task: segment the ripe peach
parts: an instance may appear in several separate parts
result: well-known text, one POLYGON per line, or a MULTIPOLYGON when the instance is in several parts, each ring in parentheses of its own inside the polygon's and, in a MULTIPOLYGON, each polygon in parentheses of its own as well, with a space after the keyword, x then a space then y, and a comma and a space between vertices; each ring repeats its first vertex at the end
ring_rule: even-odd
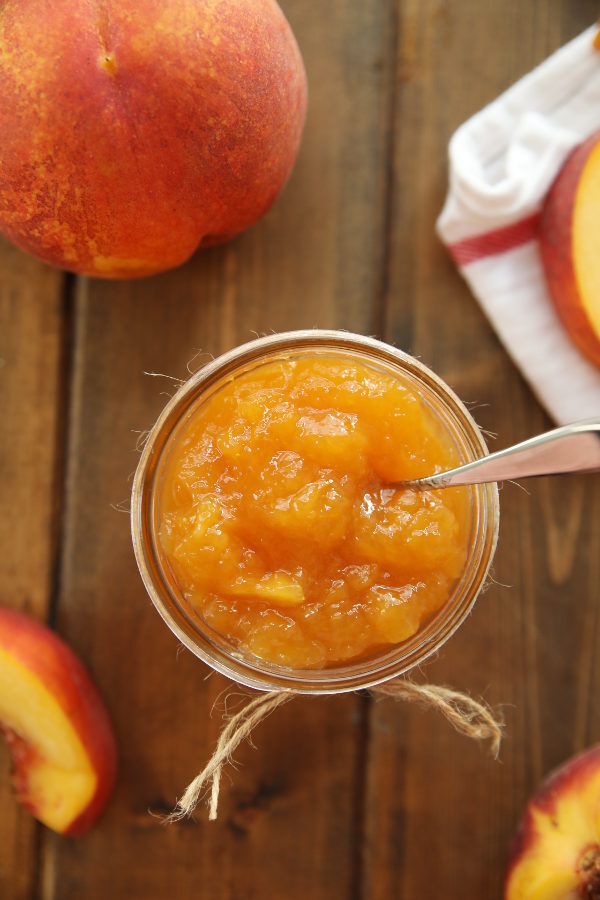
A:
POLYGON ((113 788, 116 772, 116 748, 112 729, 103 703, 88 673, 69 647, 52 631, 29 616, 0 607, 0 723, 13 757, 13 778, 18 799, 42 822, 58 832, 75 835, 86 832, 103 809, 113 788))
POLYGON ((542 212, 540 224, 540 247, 549 289, 561 321, 577 346, 591 361, 600 366, 600 132, 597 132, 576 148, 564 164, 548 194, 542 212))
POLYGON ((137 277, 167 269, 185 261, 198 246, 226 240, 252 224, 269 208, 287 179, 296 156, 306 112, 306 77, 300 53, 288 23, 274 0, 108 0, 93 4, 67 0, 13 0, 0 6, 0 230, 16 244, 47 262, 78 272, 107 277, 137 277))
POLYGON ((592 900, 600 898, 600 744, 571 759, 551 774, 528 805, 518 830, 510 855, 510 862, 505 885, 505 900, 575 900, 586 897, 592 900))

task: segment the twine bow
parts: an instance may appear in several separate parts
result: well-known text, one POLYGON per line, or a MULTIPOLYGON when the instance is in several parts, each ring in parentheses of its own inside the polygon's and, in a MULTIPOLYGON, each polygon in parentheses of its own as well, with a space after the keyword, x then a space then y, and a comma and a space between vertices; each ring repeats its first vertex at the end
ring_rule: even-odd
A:
MULTIPOLYGON (((222 771, 241 742, 249 737, 255 726, 279 706, 293 698, 296 693, 289 691, 273 691, 257 696, 238 712, 230 717, 220 736, 213 754, 206 766, 189 784, 167 821, 177 821, 192 814, 206 788, 210 785, 209 820, 216 820, 222 771)), ((475 740, 490 740, 492 753, 497 759, 502 735, 502 724, 487 705, 474 699, 468 695, 442 686, 425 684, 420 685, 403 678, 398 678, 370 689, 372 694, 392 698, 399 701, 416 702, 439 711, 457 731, 475 740)))

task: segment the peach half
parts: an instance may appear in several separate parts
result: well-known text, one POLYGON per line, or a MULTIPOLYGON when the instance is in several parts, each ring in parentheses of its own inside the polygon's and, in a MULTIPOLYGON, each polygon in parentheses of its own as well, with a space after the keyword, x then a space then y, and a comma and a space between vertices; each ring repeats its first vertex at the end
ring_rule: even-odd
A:
POLYGON ((562 323, 575 344, 596 365, 600 366, 600 132, 596 132, 576 148, 568 158, 549 191, 541 215, 539 236, 541 253, 549 290, 562 323))
POLYGON ((505 888, 505 900, 600 900, 600 744, 570 760, 551 774, 527 806, 512 847, 505 888))
POLYGON ((13 757, 13 780, 18 798, 38 820, 58 832, 75 835, 86 832, 105 806, 114 784, 116 772, 116 748, 112 728, 102 700, 86 669, 68 646, 48 628, 27 615, 0 607, 0 723, 13 757))

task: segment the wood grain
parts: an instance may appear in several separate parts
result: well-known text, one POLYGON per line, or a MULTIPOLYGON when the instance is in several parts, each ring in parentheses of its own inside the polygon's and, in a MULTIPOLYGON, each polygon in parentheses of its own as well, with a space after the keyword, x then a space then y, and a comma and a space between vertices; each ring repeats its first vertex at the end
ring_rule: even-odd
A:
MULTIPOLYGON (((59 442, 62 438, 62 370, 64 343, 62 286, 64 276, 33 261, 2 240, 0 246, 0 406, 2 417, 0 441, 0 604, 28 612, 44 620, 48 615, 52 599, 54 564, 58 534, 57 505, 60 461, 59 442)), ((29 898, 36 882, 37 840, 38 829, 31 817, 17 806, 10 789, 8 754, 2 746, 0 760, 0 897, 29 898)))
MULTIPOLYGON (((482 749, 449 731, 446 723, 431 713, 377 703, 370 717, 363 886, 362 896, 379 900, 393 896, 499 898, 510 837, 527 797, 548 769, 590 739, 589 704, 596 631, 595 601, 586 600, 591 569, 597 564, 584 553, 593 513, 589 478, 534 483, 528 496, 507 484, 501 494, 501 531, 492 580, 470 619, 419 678, 468 690, 505 709, 506 733, 499 765, 482 749)), ((594 4, 583 4, 578 13, 562 4, 413 3, 400 4, 397 38, 389 242, 384 321, 386 338, 412 350, 437 371, 474 407, 479 424, 498 435, 494 446, 504 446, 544 429, 550 425, 510 362, 436 238, 433 227, 446 191, 446 146, 454 128, 595 18, 594 4)))
POLYGON ((263 222, 230 245, 199 254, 181 269, 143 282, 115 284, 81 281, 76 297, 74 373, 67 458, 66 523, 60 577, 58 628, 89 664, 107 700, 116 727, 121 755, 119 789, 104 819, 82 847, 45 834, 42 879, 44 899, 193 896, 199 891, 221 898, 282 897, 345 898, 353 895, 358 854, 365 703, 357 697, 293 701, 257 729, 255 750, 247 746, 235 754, 239 767, 224 778, 219 822, 209 823, 201 809, 196 823, 166 827, 148 811, 164 814, 210 755, 221 725, 219 706, 228 684, 178 647, 146 597, 132 558, 128 518, 112 508, 127 497, 137 457, 135 432, 152 424, 172 387, 170 380, 144 376, 145 370, 184 378, 188 361, 197 367, 204 353, 216 354, 263 331, 316 326, 372 331, 384 222, 382 216, 388 53, 388 8, 385 3, 358 4, 342 0, 323 5, 290 0, 286 6, 305 56, 312 93, 301 157, 287 190, 263 222))
MULTIPOLYGON (((549 768, 600 737, 600 711, 594 694, 600 678, 600 478, 590 477, 531 483, 527 494, 508 484, 501 493, 501 535, 491 581, 466 624, 417 679, 446 683, 502 706, 507 725, 500 763, 453 731, 436 713, 361 696, 294 700, 258 727, 254 748, 241 747, 222 787, 220 818, 165 826, 160 819, 210 754, 220 731, 227 684, 179 646, 150 605, 134 564, 126 512, 138 441, 175 387, 168 377, 183 378, 207 358, 265 331, 320 326, 374 333, 422 357, 468 401, 498 448, 541 430, 550 424, 495 336, 433 231, 446 191, 446 147, 459 124, 598 16, 595 0, 461 0, 284 0, 283 5, 302 47, 310 81, 309 115, 298 165, 281 198, 261 223, 229 245, 205 251, 174 272, 136 283, 77 280, 72 297, 63 291, 64 278, 0 242, 0 481, 1 601, 54 619, 59 630, 88 664, 107 702, 119 738, 120 772, 116 793, 103 819, 83 841, 73 842, 38 828, 8 794, 8 757, 1 756, 0 895, 8 900, 86 900, 175 898, 361 900, 500 897, 506 850, 525 800, 549 768)), ((239 690, 226 704, 244 702, 239 690)))

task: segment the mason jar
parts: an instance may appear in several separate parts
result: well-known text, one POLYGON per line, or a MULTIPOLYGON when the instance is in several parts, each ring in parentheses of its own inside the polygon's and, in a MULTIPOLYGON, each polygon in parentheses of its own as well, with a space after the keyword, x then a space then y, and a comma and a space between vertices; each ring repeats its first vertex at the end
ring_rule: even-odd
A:
POLYGON ((409 639, 362 658, 319 669, 295 669, 265 661, 241 650, 207 625, 198 612, 185 599, 159 542, 160 488, 167 459, 194 413, 226 384, 275 361, 317 357, 358 362, 394 378, 418 395, 455 447, 462 462, 469 462, 488 453, 484 437, 469 412, 449 386, 418 360, 393 347, 368 337, 334 330, 303 330, 261 337, 224 354, 208 364, 184 383, 162 411, 143 448, 133 483, 131 511, 132 540, 137 564, 150 599, 174 635, 203 662, 236 682, 258 690, 286 690, 309 694, 330 694, 368 688, 399 675, 424 662, 444 644, 468 616, 484 583, 495 552, 499 523, 499 505, 497 484, 483 484, 462 488, 470 493, 471 522, 465 564, 441 608, 409 639))

